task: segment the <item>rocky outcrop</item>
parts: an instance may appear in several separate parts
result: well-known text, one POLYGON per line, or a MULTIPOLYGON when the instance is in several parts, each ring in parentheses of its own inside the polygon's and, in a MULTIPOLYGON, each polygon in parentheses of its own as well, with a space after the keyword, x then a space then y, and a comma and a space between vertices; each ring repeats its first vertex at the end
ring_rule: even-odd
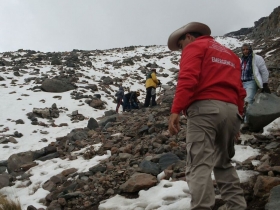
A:
MULTIPOLYGON (((254 50, 258 50, 258 54, 264 57, 267 65, 270 70, 275 69, 280 69, 280 39, 277 37, 280 37, 280 6, 275 8, 271 14, 267 17, 263 17, 256 21, 253 27, 247 28, 243 28, 237 31, 225 34, 225 36, 236 37, 242 40, 253 40, 252 45, 254 50)), ((240 50, 236 50, 236 54, 240 54, 240 50)))

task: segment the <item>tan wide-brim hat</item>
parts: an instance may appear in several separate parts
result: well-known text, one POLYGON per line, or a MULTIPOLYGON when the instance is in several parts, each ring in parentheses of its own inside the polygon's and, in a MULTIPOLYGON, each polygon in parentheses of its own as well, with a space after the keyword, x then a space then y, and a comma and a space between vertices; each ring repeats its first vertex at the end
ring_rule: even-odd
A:
POLYGON ((169 36, 168 43, 168 48, 172 51, 174 51, 179 50, 178 43, 177 43, 179 38, 183 35, 190 32, 195 32, 199 33, 203 35, 210 35, 211 33, 211 29, 206 25, 202 23, 196 22, 191 22, 186 25, 180 28, 175 31, 169 36))

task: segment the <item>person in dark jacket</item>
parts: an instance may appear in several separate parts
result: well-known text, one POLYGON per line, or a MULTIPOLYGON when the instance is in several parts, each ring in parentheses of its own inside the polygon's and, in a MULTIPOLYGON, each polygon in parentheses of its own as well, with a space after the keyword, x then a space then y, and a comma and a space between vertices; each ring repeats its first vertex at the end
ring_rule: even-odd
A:
POLYGON ((130 111, 132 109, 139 109, 139 104, 138 106, 139 101, 137 97, 141 94, 140 93, 139 91, 132 91, 124 95, 123 100, 123 105, 124 111, 130 111))
MULTIPOLYGON (((120 86, 118 91, 115 95, 117 98, 117 103, 116 110, 117 114, 120 106, 121 105, 123 105, 123 101, 122 100, 124 96, 124 90, 122 86, 120 86)), ((123 109, 124 111, 124 106, 123 109)))

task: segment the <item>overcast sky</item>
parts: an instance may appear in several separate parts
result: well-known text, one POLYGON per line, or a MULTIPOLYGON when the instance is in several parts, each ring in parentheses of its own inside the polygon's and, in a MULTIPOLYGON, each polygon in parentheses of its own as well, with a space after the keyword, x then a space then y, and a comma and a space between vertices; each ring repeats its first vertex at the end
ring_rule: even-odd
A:
POLYGON ((86 50, 105 49, 135 45, 166 45, 168 37, 173 31, 189 22, 196 21, 205 23, 210 27, 214 36, 220 35, 246 27, 250 27, 254 26, 254 22, 258 20, 262 17, 269 16, 275 8, 280 5, 280 0, 210 0, 96 0, 0 0, 0 52, 9 51, 15 51, 19 49, 27 49, 43 51, 70 51, 74 49, 86 50))

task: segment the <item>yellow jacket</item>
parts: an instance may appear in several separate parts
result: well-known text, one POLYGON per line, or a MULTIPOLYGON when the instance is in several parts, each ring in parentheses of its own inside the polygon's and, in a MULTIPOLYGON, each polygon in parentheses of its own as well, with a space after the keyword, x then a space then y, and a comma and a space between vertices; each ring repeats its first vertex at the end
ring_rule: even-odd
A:
POLYGON ((146 88, 152 87, 156 88, 158 83, 159 83, 158 78, 157 80, 156 73, 154 72, 150 72, 152 73, 148 73, 146 80, 146 85, 145 83, 146 88))

